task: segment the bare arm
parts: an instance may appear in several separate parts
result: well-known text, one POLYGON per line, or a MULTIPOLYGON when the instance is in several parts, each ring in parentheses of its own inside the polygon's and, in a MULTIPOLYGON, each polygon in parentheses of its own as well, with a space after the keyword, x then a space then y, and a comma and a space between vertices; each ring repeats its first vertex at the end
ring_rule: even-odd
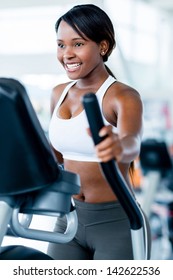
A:
POLYGON ((135 159, 138 155, 140 151, 141 138, 142 134, 143 126, 143 107, 142 102, 138 93, 134 90, 126 86, 122 86, 122 83, 116 87, 116 94, 112 93, 112 89, 109 97, 105 98, 105 103, 109 104, 104 108, 108 111, 108 106, 110 106, 108 115, 111 120, 111 123, 116 123, 118 133, 116 134, 112 132, 112 126, 106 126, 100 130, 100 136, 108 135, 108 137, 98 145, 96 147, 97 154, 101 161, 105 162, 113 158, 122 163, 129 163, 135 159))

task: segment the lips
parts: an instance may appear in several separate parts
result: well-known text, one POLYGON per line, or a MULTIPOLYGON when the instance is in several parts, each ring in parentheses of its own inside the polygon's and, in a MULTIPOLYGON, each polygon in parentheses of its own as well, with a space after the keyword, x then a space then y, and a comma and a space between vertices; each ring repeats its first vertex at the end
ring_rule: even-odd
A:
POLYGON ((69 63, 71 64, 67 63, 65 65, 65 69, 68 71, 74 71, 80 67, 81 63, 69 63))

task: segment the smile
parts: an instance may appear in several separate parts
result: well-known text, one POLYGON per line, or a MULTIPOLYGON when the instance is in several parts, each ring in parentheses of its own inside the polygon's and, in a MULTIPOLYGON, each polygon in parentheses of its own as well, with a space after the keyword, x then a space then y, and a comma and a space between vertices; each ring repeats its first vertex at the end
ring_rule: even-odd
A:
POLYGON ((80 63, 75 63, 73 64, 65 64, 66 69, 69 70, 75 70, 82 64, 80 63))

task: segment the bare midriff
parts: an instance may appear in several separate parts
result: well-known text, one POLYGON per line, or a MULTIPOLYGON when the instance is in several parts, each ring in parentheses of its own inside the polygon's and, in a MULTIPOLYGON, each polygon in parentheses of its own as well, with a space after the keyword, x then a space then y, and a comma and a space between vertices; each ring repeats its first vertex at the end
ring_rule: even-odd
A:
MULTIPOLYGON (((97 203, 115 201, 117 200, 117 198, 109 185, 106 180, 103 174, 99 163, 95 162, 85 162, 69 160, 64 160, 64 164, 65 170, 78 174, 80 178, 80 185, 81 183, 80 193, 76 195, 74 195, 74 198, 83 201, 90 203, 97 203)), ((128 175, 128 166, 124 165, 121 168, 123 173, 128 175)), ((127 184, 129 184, 128 180, 128 176, 126 175, 127 179, 126 178, 127 184)))

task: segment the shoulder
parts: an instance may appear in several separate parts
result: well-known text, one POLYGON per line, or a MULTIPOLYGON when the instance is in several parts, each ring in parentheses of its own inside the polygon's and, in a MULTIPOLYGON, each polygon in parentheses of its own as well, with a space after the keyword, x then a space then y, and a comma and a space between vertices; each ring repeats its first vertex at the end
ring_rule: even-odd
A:
POLYGON ((57 85, 52 89, 51 98, 51 111, 53 112, 54 109, 64 90, 70 82, 68 82, 61 84, 57 85))
POLYGON ((128 104, 139 104, 139 106, 142 106, 142 100, 140 95, 138 91, 132 87, 123 83, 116 81, 116 82, 112 84, 108 91, 109 91, 107 95, 106 96, 109 101, 115 105, 126 105, 128 100, 128 104))
POLYGON ((114 96, 122 98, 120 97, 129 97, 133 96, 139 98, 140 98, 140 95, 138 91, 132 87, 128 85, 118 81, 114 82, 110 88, 110 91, 114 96))
POLYGON ((118 81, 117 81, 111 85, 107 91, 104 98, 104 105, 103 103, 104 111, 105 115, 110 122, 114 123, 115 119, 117 120, 118 116, 126 114, 127 116, 127 112, 130 112, 130 114, 134 114, 139 113, 137 114, 142 115, 143 109, 143 103, 140 96, 139 92, 135 89, 125 84, 118 81))

